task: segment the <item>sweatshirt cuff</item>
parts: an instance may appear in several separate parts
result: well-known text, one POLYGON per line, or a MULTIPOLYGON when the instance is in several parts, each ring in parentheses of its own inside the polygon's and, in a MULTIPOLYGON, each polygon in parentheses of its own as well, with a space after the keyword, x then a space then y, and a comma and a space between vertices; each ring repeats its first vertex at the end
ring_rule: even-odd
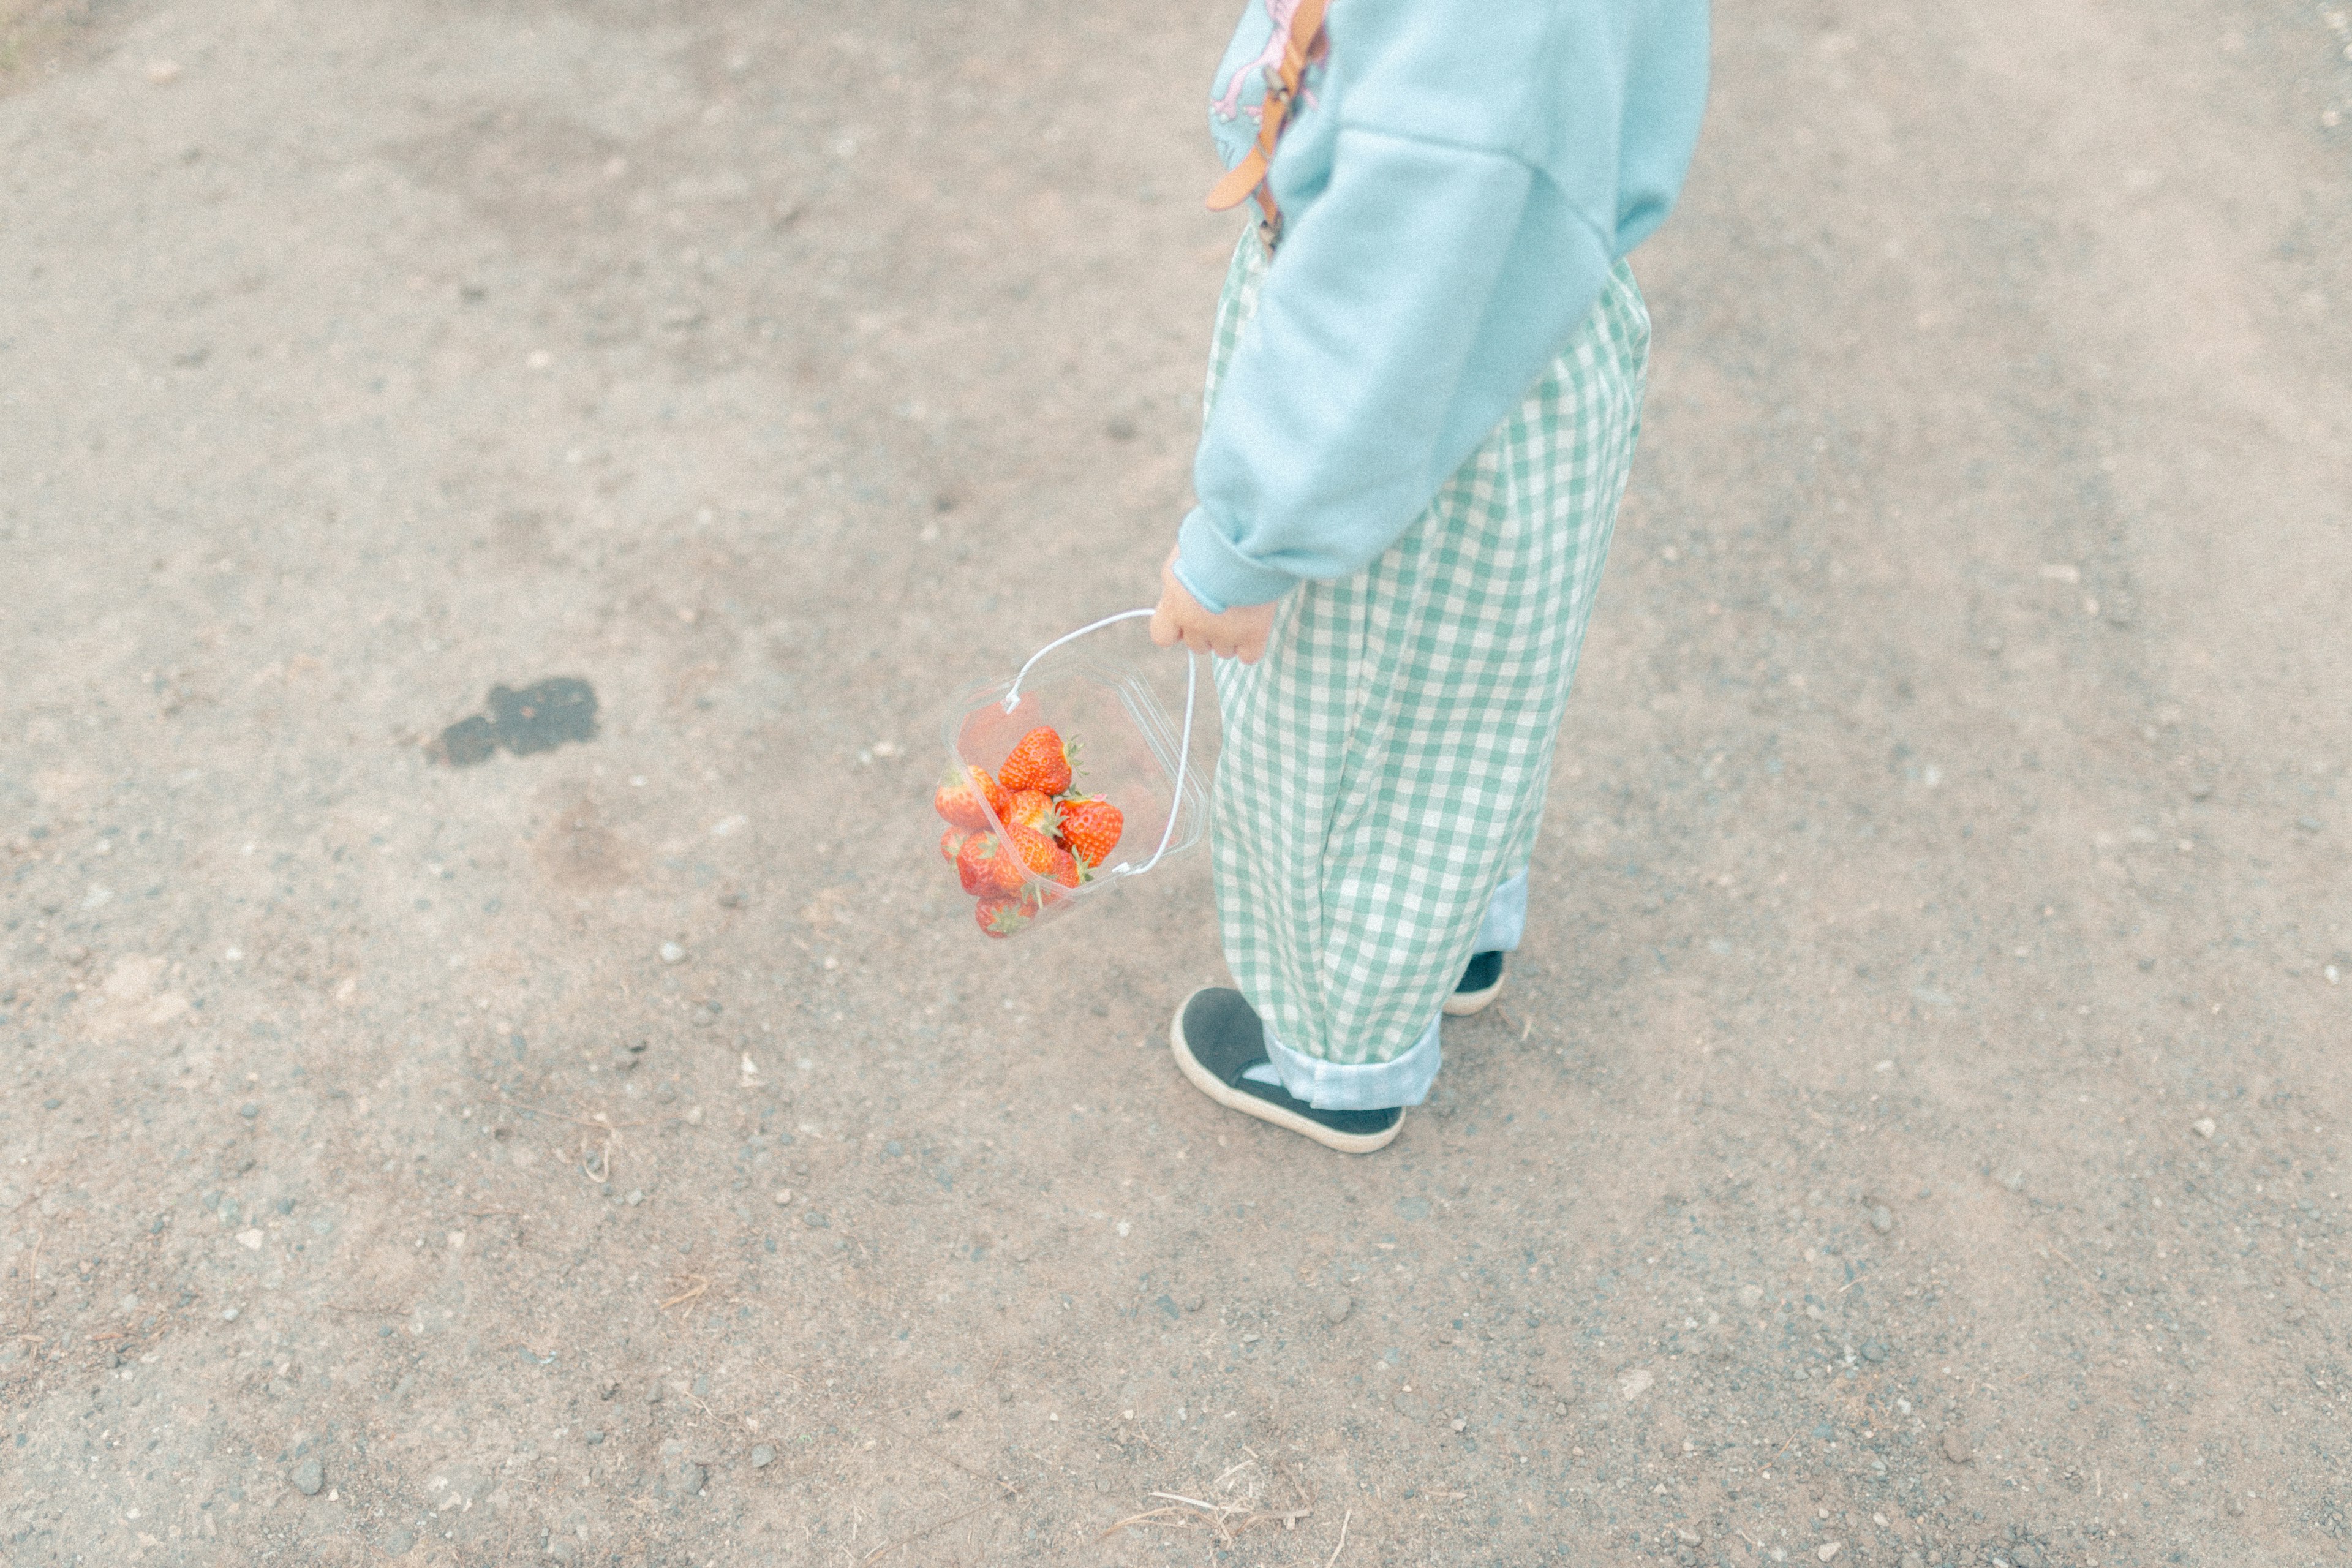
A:
POLYGON ((1175 575, 1203 608, 1215 615, 1232 608, 1262 604, 1279 598, 1298 582, 1296 576, 1248 559, 1219 531, 1203 508, 1194 508, 1181 523, 1175 575))

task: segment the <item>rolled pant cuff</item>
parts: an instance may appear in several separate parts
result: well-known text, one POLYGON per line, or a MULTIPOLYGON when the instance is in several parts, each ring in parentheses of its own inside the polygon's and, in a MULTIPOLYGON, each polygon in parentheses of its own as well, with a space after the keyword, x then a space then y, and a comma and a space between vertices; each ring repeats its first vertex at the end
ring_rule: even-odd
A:
POLYGON ((1441 1066, 1440 1019, 1433 1017, 1424 1033, 1406 1052, 1387 1063, 1338 1064, 1317 1059, 1287 1047, 1269 1035, 1264 1038, 1267 1052, 1285 1089, 1295 1099, 1321 1110, 1370 1110, 1422 1105, 1441 1066))
POLYGON ((1472 952, 1516 952, 1521 944, 1528 918, 1529 875, 1525 868, 1498 885, 1490 901, 1473 945, 1472 952))

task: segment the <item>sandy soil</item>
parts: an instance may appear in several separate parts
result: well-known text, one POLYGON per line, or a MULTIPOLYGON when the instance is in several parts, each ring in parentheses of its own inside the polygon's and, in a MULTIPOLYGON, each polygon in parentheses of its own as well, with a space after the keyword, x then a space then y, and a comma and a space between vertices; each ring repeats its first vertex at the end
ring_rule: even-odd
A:
POLYGON ((945 884, 927 813, 945 695, 1081 620, 1141 600, 1183 502, 1205 332, 1233 224, 1203 214, 1202 89, 1226 15, 1049 0, 812 5, 173 0, 59 23, 58 68, 11 68, 0 120, 0 1557, 13 1563, 1454 1563, 2305 1564, 2346 1560, 2351 1369, 2347 594, 2352 594, 2352 23, 2306 2, 1724 6, 1717 103, 1683 214, 1639 258, 1660 330, 1645 443, 1570 721, 1525 952, 1499 1009, 1452 1029, 1439 1090, 1385 1155, 1350 1162, 1216 1110, 1179 1080, 1160 1042, 1173 1002, 1221 969, 1201 855, 1032 941, 991 948, 945 884), (453 769, 425 745, 488 694, 558 676, 593 686, 595 739, 453 769))

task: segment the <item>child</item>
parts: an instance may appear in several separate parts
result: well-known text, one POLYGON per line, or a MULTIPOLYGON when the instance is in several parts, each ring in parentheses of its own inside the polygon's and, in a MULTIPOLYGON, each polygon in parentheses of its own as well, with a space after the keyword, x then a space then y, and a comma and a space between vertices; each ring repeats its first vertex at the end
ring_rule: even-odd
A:
POLYGON ((1525 920, 1527 877, 1559 723, 1636 439, 1649 321, 1623 256, 1661 222, 1675 197, 1697 133, 1707 73, 1706 0, 1254 0, 1217 75, 1211 123, 1230 171, 1212 205, 1255 197, 1264 220, 1241 238, 1220 304, 1192 510, 1164 569, 1154 639, 1215 654, 1225 741, 1213 805, 1213 863, 1225 953, 1240 989, 1194 993, 1171 1027, 1178 1064, 1213 1100, 1349 1152, 1384 1147, 1437 1073, 1441 1014, 1475 1012, 1492 999, 1525 920))

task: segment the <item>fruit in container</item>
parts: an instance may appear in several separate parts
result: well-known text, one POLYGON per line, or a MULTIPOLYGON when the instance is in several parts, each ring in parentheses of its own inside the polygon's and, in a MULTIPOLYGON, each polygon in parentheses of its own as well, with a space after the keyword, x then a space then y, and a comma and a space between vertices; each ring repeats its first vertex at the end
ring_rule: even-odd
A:
POLYGON ((1007 825, 1017 824, 1051 837, 1055 837, 1058 818, 1055 803, 1051 796, 1036 790, 1022 790, 1012 795, 1003 819, 1007 825))
POLYGON ((1028 871, 1065 887, 1077 887, 1082 877, 1075 857, 1049 836, 1016 823, 1007 827, 1004 834, 1015 859, 1028 871))
POLYGON ((971 833, 960 848, 956 864, 964 891, 978 897, 1008 894, 1020 889, 1026 877, 1022 864, 1010 851, 1004 839, 991 832, 971 833))
POLYGON ((1070 788, 1073 780, 1072 750, 1051 726, 1037 726, 1020 738, 998 772, 998 782, 1005 791, 1014 793, 1030 789, 1050 797, 1060 795, 1070 788))
POLYGON ((975 907, 975 919, 982 931, 992 938, 1008 937, 1024 929, 1039 911, 1042 904, 1034 893, 1025 889, 1015 894, 993 894, 981 898, 975 907))
POLYGON ((1124 814, 1108 798, 1075 789, 1076 747, 1051 726, 1037 725, 1020 736, 993 774, 978 765, 961 764, 938 786, 934 805, 950 825, 940 839, 940 853, 956 866, 961 886, 975 900, 974 921, 988 937, 1003 938, 1020 932, 1108 863, 1124 834, 1124 814))
POLYGON ((1105 864, 1123 833, 1123 816, 1116 805, 1102 797, 1074 795, 1066 797, 1058 806, 1059 840, 1081 864, 1091 869, 1105 864))
POLYGON ((975 833, 991 827, 989 813, 992 812, 1001 822, 1009 807, 1008 793, 985 769, 968 765, 961 778, 951 773, 940 784, 935 794, 935 811, 952 826, 975 833))

